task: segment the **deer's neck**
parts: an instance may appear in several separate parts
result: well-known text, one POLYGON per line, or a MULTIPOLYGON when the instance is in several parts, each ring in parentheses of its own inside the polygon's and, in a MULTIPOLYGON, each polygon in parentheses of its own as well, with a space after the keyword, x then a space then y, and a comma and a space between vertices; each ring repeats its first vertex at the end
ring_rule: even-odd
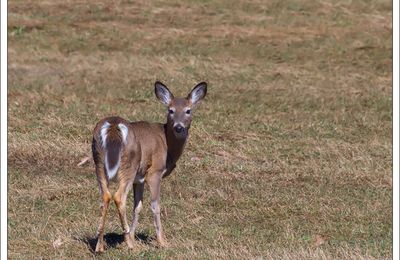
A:
POLYGON ((174 166, 176 162, 177 162, 183 151, 188 137, 187 133, 185 137, 178 138, 175 136, 173 128, 169 124, 165 124, 164 126, 166 137, 168 154, 167 157, 167 164, 169 164, 172 166, 174 166))

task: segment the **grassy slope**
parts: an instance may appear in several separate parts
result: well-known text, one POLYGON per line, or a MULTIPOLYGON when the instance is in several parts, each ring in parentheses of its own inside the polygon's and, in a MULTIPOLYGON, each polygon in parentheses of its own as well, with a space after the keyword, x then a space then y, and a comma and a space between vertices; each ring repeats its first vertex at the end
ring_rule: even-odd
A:
POLYGON ((294 259, 359 257, 390 258, 392 246, 391 171, 391 1, 274 1, 215 1, 114 1, 90 2, 70 0, 58 1, 14 1, 9 1, 9 84, 8 88, 9 170, 9 257, 14 258, 88 258, 94 256, 92 252, 99 214, 99 200, 93 165, 89 164, 81 168, 75 166, 90 149, 91 130, 100 118, 114 114, 133 120, 165 121, 163 107, 154 100, 153 83, 157 78, 163 81, 178 95, 185 95, 197 81, 205 80, 210 83, 208 96, 196 113, 188 146, 174 174, 164 181, 162 188, 162 218, 170 248, 158 250, 154 244, 154 231, 149 206, 142 211, 138 234, 137 248, 131 252, 121 242, 121 230, 114 205, 110 209, 107 229, 109 246, 103 258, 148 257, 245 258, 254 257, 294 259))

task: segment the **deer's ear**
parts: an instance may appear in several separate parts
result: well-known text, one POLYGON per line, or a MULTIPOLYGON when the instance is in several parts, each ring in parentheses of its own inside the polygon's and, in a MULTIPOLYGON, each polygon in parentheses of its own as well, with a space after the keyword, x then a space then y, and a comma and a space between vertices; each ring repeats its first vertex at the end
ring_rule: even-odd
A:
POLYGON ((174 98, 173 95, 167 87, 162 83, 158 81, 156 81, 155 84, 155 94, 158 99, 165 105, 169 105, 173 98, 174 98))
POLYGON ((191 102, 194 105, 205 97, 207 92, 207 83, 205 82, 201 82, 196 85, 190 93, 189 92, 188 98, 191 102))

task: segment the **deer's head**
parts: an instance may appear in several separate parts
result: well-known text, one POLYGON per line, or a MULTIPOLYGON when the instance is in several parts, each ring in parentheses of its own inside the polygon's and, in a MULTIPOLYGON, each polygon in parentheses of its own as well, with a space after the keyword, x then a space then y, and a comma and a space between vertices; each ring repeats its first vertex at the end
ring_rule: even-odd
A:
POLYGON ((155 84, 155 93, 158 99, 166 106, 168 110, 167 123, 168 127, 173 130, 175 137, 180 138, 185 138, 188 133, 192 119, 193 111, 198 105, 200 100, 204 98, 207 92, 207 84, 204 82, 197 84, 188 95, 186 98, 175 98, 170 90, 161 82, 157 81, 155 84))

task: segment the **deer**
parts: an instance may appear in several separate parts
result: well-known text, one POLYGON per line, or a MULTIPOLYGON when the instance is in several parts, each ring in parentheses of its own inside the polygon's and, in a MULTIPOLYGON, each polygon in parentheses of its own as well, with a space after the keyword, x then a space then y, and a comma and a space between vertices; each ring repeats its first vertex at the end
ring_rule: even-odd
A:
POLYGON ((160 208, 160 189, 162 179, 170 175, 182 153, 187 142, 193 113, 207 92, 207 82, 199 82, 191 91, 186 98, 175 98, 171 91, 161 81, 156 81, 154 85, 155 95, 167 109, 167 122, 163 124, 144 121, 130 122, 118 116, 107 117, 99 121, 94 128, 92 143, 92 152, 101 200, 101 212, 97 235, 97 241, 95 252, 104 252, 104 229, 107 212, 111 199, 115 202, 124 235, 124 241, 131 250, 134 246, 133 242, 135 238, 135 230, 138 224, 139 214, 143 206, 142 204, 145 182, 150 190, 150 204, 153 215, 158 247, 165 247, 166 244, 161 223, 160 208), (126 213, 126 200, 131 189, 133 189, 134 205, 132 223, 128 224, 126 213), (110 181, 115 181, 117 185, 116 191, 112 193, 109 187, 110 181))

